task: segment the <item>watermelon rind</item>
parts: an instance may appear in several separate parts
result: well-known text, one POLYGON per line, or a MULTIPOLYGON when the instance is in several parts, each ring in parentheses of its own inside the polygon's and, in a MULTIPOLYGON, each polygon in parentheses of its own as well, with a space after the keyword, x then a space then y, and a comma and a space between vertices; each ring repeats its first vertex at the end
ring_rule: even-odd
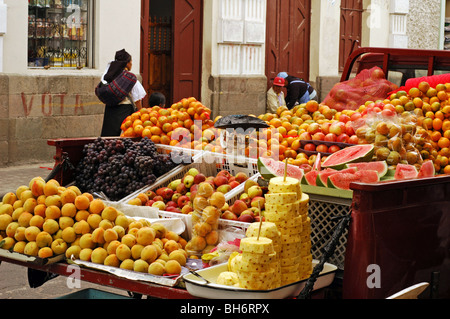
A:
MULTIPOLYGON (((261 175, 265 180, 269 180, 274 177, 284 176, 285 164, 284 162, 279 161, 269 158, 264 158, 260 157, 257 161, 258 170, 261 175)), ((295 165, 288 164, 288 169, 287 176, 301 180, 304 175, 304 170, 295 165)))
POLYGON ((356 145, 344 148, 328 156, 325 161, 321 163, 322 168, 326 168, 343 169, 347 163, 368 162, 372 160, 375 148, 373 144, 362 144, 360 145, 356 145))
POLYGON ((306 182, 307 185, 316 186, 317 186, 316 182, 317 180, 317 176, 319 173, 319 171, 317 170, 311 170, 311 171, 305 174, 304 173, 304 178, 306 182))
POLYGON ((346 164, 347 169, 353 167, 358 169, 356 170, 375 170, 377 171, 380 178, 385 177, 388 172, 388 165, 386 161, 372 161, 368 162, 350 163, 346 164))

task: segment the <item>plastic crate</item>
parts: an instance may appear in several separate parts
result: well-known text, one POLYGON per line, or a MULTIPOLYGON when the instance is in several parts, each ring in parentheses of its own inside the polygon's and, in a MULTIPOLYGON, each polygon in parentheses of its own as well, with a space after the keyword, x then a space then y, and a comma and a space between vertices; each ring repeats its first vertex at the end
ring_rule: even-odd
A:
POLYGON ((100 290, 92 288, 88 288, 79 291, 62 296, 55 298, 56 299, 133 299, 130 297, 113 293, 100 290))

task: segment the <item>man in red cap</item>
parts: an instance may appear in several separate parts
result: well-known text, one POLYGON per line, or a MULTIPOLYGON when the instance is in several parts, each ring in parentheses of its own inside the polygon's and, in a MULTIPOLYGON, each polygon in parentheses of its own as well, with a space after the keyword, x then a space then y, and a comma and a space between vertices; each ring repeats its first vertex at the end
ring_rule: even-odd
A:
POLYGON ((281 106, 286 106, 285 98, 282 89, 285 85, 285 79, 281 77, 275 77, 275 78, 273 82, 273 86, 268 90, 267 95, 267 103, 266 112, 275 114, 277 113, 277 109, 281 106))

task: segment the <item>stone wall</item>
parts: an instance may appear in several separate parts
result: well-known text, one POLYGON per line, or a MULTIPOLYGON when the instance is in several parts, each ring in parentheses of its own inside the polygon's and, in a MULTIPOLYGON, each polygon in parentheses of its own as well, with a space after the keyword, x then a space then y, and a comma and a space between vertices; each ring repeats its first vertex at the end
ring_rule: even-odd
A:
POLYGON ((1 74, 0 79, 0 166, 4 166, 42 162, 52 162, 55 151, 54 147, 47 144, 48 139, 100 136, 104 107, 98 100, 94 93, 94 89, 100 79, 95 76, 34 76, 11 74, 1 74))

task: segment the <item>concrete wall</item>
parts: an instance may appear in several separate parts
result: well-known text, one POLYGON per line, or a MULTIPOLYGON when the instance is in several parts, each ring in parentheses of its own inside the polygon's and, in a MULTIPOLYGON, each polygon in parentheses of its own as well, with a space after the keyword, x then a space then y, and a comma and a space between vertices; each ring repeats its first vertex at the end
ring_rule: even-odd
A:
POLYGON ((104 107, 98 100, 94 93, 94 89, 99 80, 99 77, 89 76, 82 77, 76 76, 31 76, 12 74, 1 74, 0 82, 0 166, 4 166, 40 162, 51 162, 55 153, 55 148, 47 144, 48 139, 100 136, 104 107))

